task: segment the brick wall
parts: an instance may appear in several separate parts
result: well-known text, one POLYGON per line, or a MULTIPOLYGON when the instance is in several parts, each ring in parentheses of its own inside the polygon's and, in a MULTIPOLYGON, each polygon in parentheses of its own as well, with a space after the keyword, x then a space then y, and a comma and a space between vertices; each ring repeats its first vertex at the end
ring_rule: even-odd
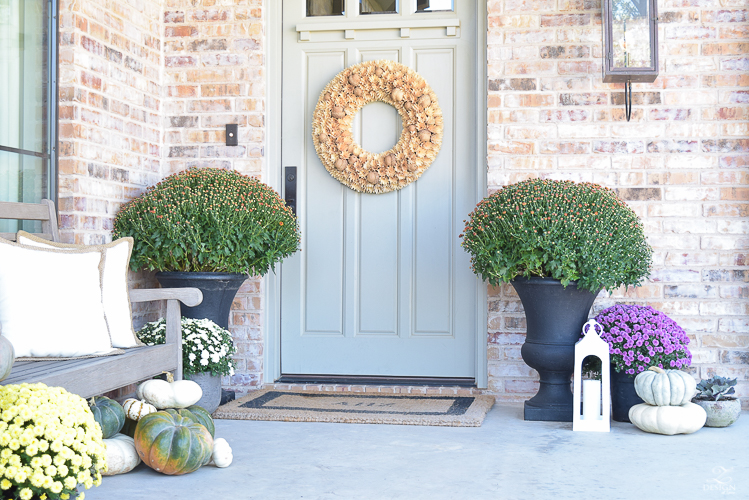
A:
MULTIPOLYGON (((164 86, 165 104, 164 176, 193 166, 227 168, 260 178, 263 165, 265 132, 264 123, 265 93, 263 9, 261 0, 236 0, 227 2, 175 0, 167 0, 164 15, 164 86), (226 147, 225 124, 239 124, 239 146, 226 147)), ((244 393, 262 383, 263 358, 261 280, 252 278, 242 286, 233 304, 230 329, 238 349, 236 376, 224 380, 224 387, 244 393)))
MULTIPOLYGON (((61 239, 66 242, 94 244, 109 242, 114 216, 122 203, 134 197, 161 178, 163 130, 161 78, 163 63, 160 19, 162 10, 161 0, 143 0, 136 5, 129 2, 99 2, 95 0, 60 0, 59 7, 59 204, 61 239)), ((137 304, 133 306, 137 324, 158 317, 158 305, 137 304)), ((132 286, 155 286, 150 273, 131 274, 132 286)))
MULTIPOLYGON (((596 182, 614 188, 644 220, 649 241, 654 249, 654 271, 643 287, 598 297, 593 313, 616 302, 648 304, 670 315, 689 333, 694 359, 692 372, 697 376, 727 375, 740 378, 739 394, 749 397, 749 271, 747 267, 749 196, 749 137, 749 11, 744 0, 660 0, 660 76, 653 84, 634 84, 632 121, 624 120, 622 84, 601 83, 601 2, 594 0, 507 0, 489 2, 488 62, 489 144, 489 190, 534 176, 596 182)), ((537 387, 535 372, 526 367, 518 354, 526 331, 523 310, 511 286, 490 289, 489 350, 490 390, 509 400, 525 400, 537 387)))
MULTIPOLYGON (((619 301, 650 304, 675 318, 691 334, 695 376, 723 374, 740 378, 739 393, 749 397, 749 332, 747 246, 749 135, 749 14, 743 0, 661 0, 661 75, 654 84, 635 84, 632 122, 624 121, 621 85, 601 84, 600 3, 594 0, 489 0, 488 65, 489 146, 488 175, 490 189, 533 176, 593 181, 615 188, 645 220, 647 234, 655 250, 655 271, 644 287, 599 298, 593 312, 619 301)), ((116 208, 162 177, 193 165, 230 168, 260 177, 264 163, 265 125, 265 38, 262 0, 143 0, 136 5, 122 0, 101 5, 94 0, 61 1, 60 206, 65 240, 92 243, 107 240, 116 208), (225 147, 224 124, 240 124, 240 147, 225 147)), ((526 325, 522 309, 511 287, 490 288, 488 329, 490 390, 504 400, 524 400, 535 391, 537 376, 519 358, 526 325)), ((233 306, 231 329, 239 348, 239 373, 224 385, 242 393, 261 384, 263 344, 262 333, 263 292, 260 280, 247 280, 233 306)), ((148 281, 149 276, 135 276, 136 285, 148 281)))

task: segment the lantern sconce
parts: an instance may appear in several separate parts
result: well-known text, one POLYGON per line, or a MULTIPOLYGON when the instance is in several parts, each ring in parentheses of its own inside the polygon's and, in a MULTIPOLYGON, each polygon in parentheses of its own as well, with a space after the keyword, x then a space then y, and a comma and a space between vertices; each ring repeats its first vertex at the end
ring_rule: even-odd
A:
POLYGON ((600 337, 603 327, 597 322, 591 319, 584 325, 582 330, 584 337, 575 344, 575 366, 573 380, 573 431, 610 432, 610 367, 609 344, 600 337), (597 356, 601 362, 601 380, 582 380, 582 363, 587 356, 597 356), (582 393, 582 413, 581 410, 581 391, 582 393))
POLYGON ((625 82, 624 94, 626 120, 630 121, 632 105, 632 82, 652 83, 658 77, 658 25, 657 0, 602 0, 603 16, 603 44, 604 50, 603 83, 625 82))

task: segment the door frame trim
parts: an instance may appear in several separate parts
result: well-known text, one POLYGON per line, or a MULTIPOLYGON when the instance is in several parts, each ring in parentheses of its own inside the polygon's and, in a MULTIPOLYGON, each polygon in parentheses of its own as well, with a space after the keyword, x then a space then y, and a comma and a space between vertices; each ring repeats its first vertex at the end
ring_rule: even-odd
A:
MULTIPOLYGON (((263 169, 263 181, 282 194, 282 130, 281 116, 282 104, 282 83, 283 1, 266 1, 264 6, 266 34, 266 101, 265 112, 266 134, 266 159, 263 169)), ((482 0, 476 0, 476 66, 477 70, 476 93, 476 140, 475 147, 478 172, 475 189, 477 200, 484 198, 487 193, 487 70, 487 3, 482 0)), ((281 298, 281 272, 270 272, 263 279, 263 379, 260 383, 271 384, 281 377, 281 334, 280 330, 281 298)), ((488 322, 487 285, 477 277, 476 282, 476 324, 484 326, 477 328, 475 342, 475 380, 477 388, 487 388, 488 382, 487 340, 488 322)))

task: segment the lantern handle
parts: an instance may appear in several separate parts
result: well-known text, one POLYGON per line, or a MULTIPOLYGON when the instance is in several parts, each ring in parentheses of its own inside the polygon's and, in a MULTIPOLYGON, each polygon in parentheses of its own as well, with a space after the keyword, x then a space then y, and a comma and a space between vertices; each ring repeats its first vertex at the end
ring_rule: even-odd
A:
POLYGON ((596 335, 600 337, 603 332, 603 326, 594 319, 590 319, 583 325, 582 331, 584 335, 589 335, 591 328, 595 331, 596 335))

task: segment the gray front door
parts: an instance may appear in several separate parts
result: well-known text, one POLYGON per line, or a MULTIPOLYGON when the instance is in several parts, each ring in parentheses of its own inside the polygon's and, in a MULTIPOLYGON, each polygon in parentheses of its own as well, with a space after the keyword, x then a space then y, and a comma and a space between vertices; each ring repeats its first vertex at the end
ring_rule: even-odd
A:
MULTIPOLYGON (((283 262, 281 280, 281 372, 285 375, 339 375, 436 377, 475 377, 476 339, 476 313, 479 282, 471 272, 468 257, 459 244, 463 221, 476 204, 477 177, 482 169, 475 156, 476 105, 475 0, 457 0, 453 11, 417 11, 417 0, 390 2, 399 13, 360 14, 359 0, 333 1, 283 0, 282 166, 297 166, 297 209, 302 237, 301 251, 283 262), (396 60, 421 74, 438 96, 444 119, 444 136, 439 156, 419 179, 397 192, 376 195, 356 193, 332 178, 318 159, 311 136, 312 115, 321 91, 342 69, 361 62, 381 59, 396 60)), ((389 149, 397 142, 402 127, 396 110, 385 103, 373 103, 362 109, 355 122, 354 135, 363 148, 375 153, 389 149)), ((368 2, 362 11, 380 8, 389 1, 368 2)))

